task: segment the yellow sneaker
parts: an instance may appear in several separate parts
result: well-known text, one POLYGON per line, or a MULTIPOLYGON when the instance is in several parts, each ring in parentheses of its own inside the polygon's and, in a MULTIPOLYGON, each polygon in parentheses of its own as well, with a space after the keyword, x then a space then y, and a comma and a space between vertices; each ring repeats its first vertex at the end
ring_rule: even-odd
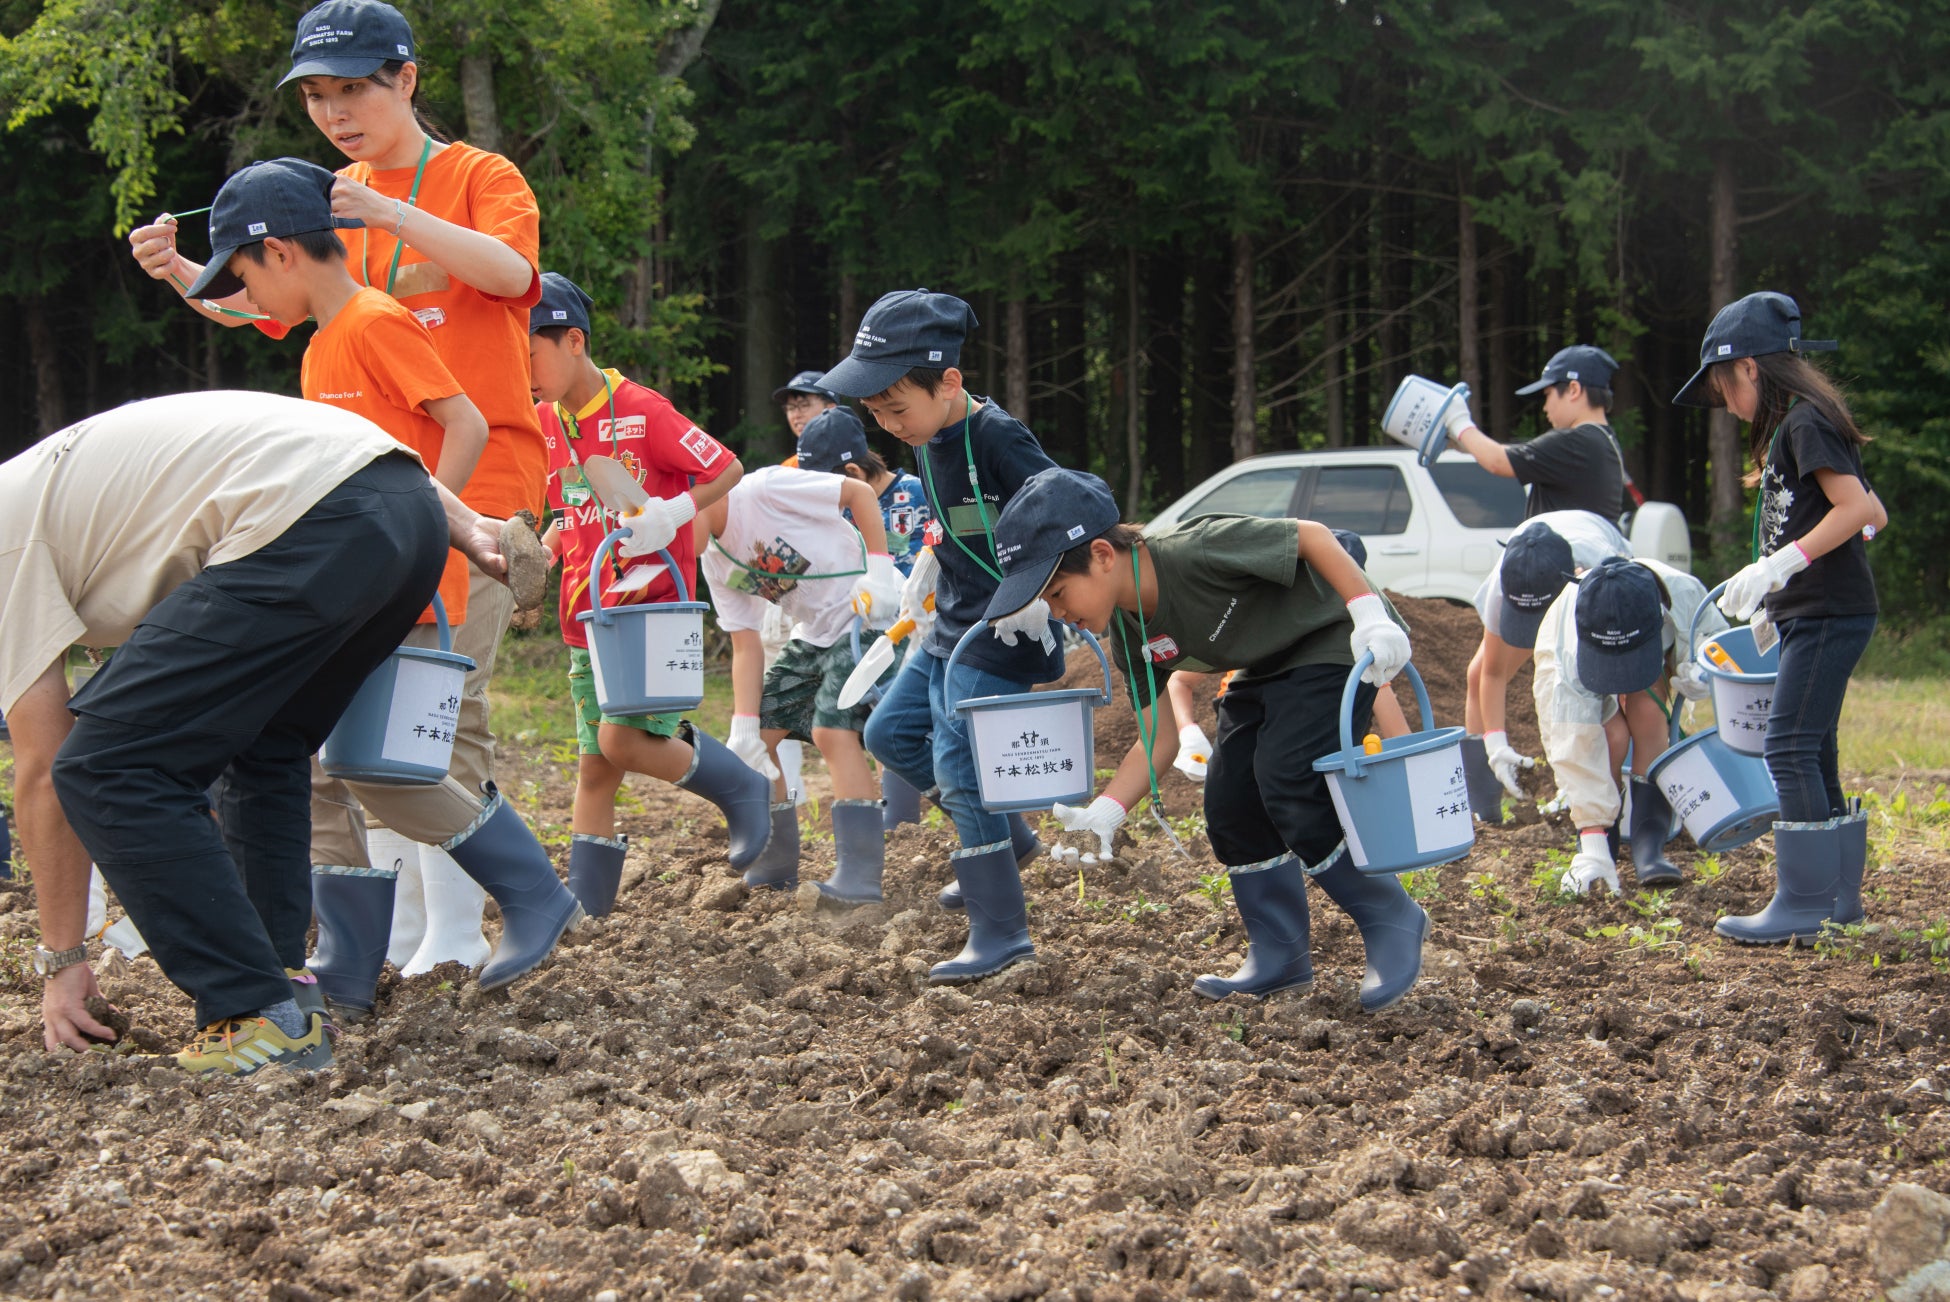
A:
POLYGON ((324 1016, 314 1013, 307 1017, 307 1035, 294 1040, 268 1020, 260 1017, 228 1019, 203 1028, 194 1042, 174 1057, 178 1067, 194 1074, 245 1076, 271 1064, 291 1069, 318 1070, 332 1064, 332 1050, 324 1016))

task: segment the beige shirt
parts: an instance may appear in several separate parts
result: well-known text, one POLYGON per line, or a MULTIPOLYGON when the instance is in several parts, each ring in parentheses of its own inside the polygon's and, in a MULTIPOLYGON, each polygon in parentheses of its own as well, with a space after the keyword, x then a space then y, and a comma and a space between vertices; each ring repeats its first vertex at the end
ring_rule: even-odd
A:
POLYGON ((369 420, 326 405, 255 392, 215 391, 156 398, 113 409, 55 433, 0 466, 0 711, 10 712, 29 686, 74 643, 104 648, 122 644, 157 603, 203 569, 247 556, 274 540, 345 479, 380 456, 405 449, 369 420))

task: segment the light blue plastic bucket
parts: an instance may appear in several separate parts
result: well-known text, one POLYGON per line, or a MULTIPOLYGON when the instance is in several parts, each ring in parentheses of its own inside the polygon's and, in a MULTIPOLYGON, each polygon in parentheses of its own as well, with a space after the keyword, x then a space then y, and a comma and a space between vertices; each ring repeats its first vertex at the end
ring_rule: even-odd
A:
POLYGON ((342 780, 384 785, 430 785, 442 781, 448 773, 466 674, 476 666, 471 658, 452 652, 451 634, 443 602, 436 593, 431 606, 436 618, 439 650, 402 646, 365 680, 329 736, 320 754, 321 767, 329 775, 342 780))
POLYGON ((1778 796, 1765 763, 1757 756, 1733 750, 1721 737, 1718 728, 1709 728, 1680 742, 1676 709, 1668 732, 1673 744, 1649 767, 1648 779, 1662 792, 1678 820, 1702 851, 1716 853, 1745 844, 1767 832, 1778 815, 1778 796))
MULTIPOLYGON (((999 814, 1048 808, 1052 803, 1087 804, 1095 794, 1093 710, 1110 703, 1110 670, 1100 642, 1086 630, 1079 630, 1099 659, 1104 676, 1103 689, 1062 689, 955 700, 953 708, 963 720, 977 770, 981 801, 988 811, 999 814)), ((944 696, 953 701, 953 675, 958 659, 973 637, 992 635, 986 621, 973 625, 958 641, 944 671, 944 696)))
POLYGON ((1721 744, 1742 755, 1763 755, 1779 664, 1779 643, 1764 652, 1758 651, 1751 626, 1731 628, 1701 643, 1696 638, 1699 618, 1725 586, 1724 582, 1712 589, 1695 613, 1689 644, 1693 646, 1698 665, 1709 681, 1721 744), (1738 672, 1726 669, 1710 660, 1706 648, 1716 646, 1740 668, 1738 672))
POLYGON ((683 713, 698 707, 704 696, 703 614, 710 606, 692 600, 687 583, 667 549, 657 553, 671 571, 679 600, 603 608, 598 577, 615 544, 628 534, 622 528, 607 535, 593 559, 589 575, 591 608, 576 617, 586 628, 598 704, 603 713, 614 715, 683 713))
POLYGON ((1470 394, 1469 385, 1459 383, 1449 389, 1417 375, 1409 375, 1401 382, 1383 414, 1382 430, 1394 440, 1417 450, 1419 463, 1427 468, 1441 452, 1448 441, 1443 419, 1453 404, 1466 404, 1470 394))
POLYGON ((1352 735, 1352 712, 1361 674, 1372 664, 1372 654, 1364 654, 1351 672, 1344 688, 1338 719, 1342 751, 1313 761, 1314 770, 1326 775, 1332 800, 1343 828, 1350 857, 1358 871, 1377 876, 1407 872, 1456 860, 1468 854, 1476 839, 1460 749, 1466 731, 1460 727, 1434 728, 1431 703, 1420 675, 1410 663, 1403 668, 1413 687, 1424 731, 1382 740, 1382 752, 1370 756, 1352 735))

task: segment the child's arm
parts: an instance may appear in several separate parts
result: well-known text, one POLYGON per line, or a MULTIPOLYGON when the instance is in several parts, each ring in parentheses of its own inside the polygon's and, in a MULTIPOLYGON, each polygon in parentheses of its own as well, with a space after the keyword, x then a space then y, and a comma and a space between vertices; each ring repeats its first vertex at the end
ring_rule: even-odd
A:
POLYGON ((1800 538, 1784 542, 1775 551, 1752 562, 1729 578, 1717 605, 1735 620, 1748 620, 1759 610, 1768 594, 1780 590, 1796 574, 1807 568, 1812 562, 1855 537, 1868 525, 1880 529, 1888 519, 1880 502, 1855 475, 1828 468, 1814 470, 1815 479, 1832 507, 1819 523, 1800 538))
MULTIPOLYGON (((180 296, 204 271, 204 265, 193 262, 179 253, 175 244, 177 220, 166 215, 153 223, 134 229, 129 237, 133 257, 149 277, 171 284, 180 296)), ((245 292, 240 291, 225 299, 212 301, 212 306, 206 307, 204 300, 183 298, 195 312, 220 325, 231 328, 248 324, 255 309, 245 292), (218 309, 224 307, 242 315, 227 315, 218 309)))
POLYGON ((1127 812, 1149 793, 1151 766, 1163 771, 1169 769, 1179 750, 1178 729, 1172 699, 1168 693, 1162 692, 1147 713, 1147 726, 1153 729, 1153 751, 1148 765, 1141 736, 1129 750, 1103 791, 1103 796, 1114 800, 1127 812))
POLYGON ((427 415, 442 426, 444 432, 438 466, 434 468, 434 478, 457 495, 464 490, 488 442, 489 428, 479 408, 462 392, 445 398, 429 400, 422 404, 427 415))
POLYGON ((1354 628, 1349 642, 1357 663, 1364 654, 1373 655, 1373 665, 1362 674, 1363 680, 1378 687, 1389 681, 1408 662, 1411 652, 1407 635, 1391 618, 1385 604, 1369 585, 1363 572, 1327 527, 1311 521, 1299 521, 1299 558, 1345 600, 1354 628))
POLYGON ((552 557, 559 561, 562 553, 561 533, 558 521, 551 521, 541 537, 542 544, 552 557))
POLYGON ((742 477, 743 470, 741 461, 734 457, 721 473, 713 479, 694 485, 689 491, 694 502, 700 519, 711 506, 726 496, 742 477))
POLYGON ((842 481, 840 496, 841 506, 852 513, 854 524, 866 543, 868 554, 888 554, 888 542, 877 496, 865 481, 846 479, 842 481))
POLYGON ((1465 425, 1459 433, 1452 433, 1451 440, 1456 447, 1470 456, 1485 470, 1498 477, 1515 478, 1515 473, 1504 445, 1491 438, 1472 422, 1465 425))

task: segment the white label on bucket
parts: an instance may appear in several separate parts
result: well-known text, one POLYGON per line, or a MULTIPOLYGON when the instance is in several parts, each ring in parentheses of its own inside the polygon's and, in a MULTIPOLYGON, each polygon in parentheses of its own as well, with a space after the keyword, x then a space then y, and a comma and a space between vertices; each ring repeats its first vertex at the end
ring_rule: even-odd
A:
POLYGON ((1331 772, 1327 777, 1331 797, 1338 817, 1343 829, 1348 851, 1356 867, 1365 868, 1369 862, 1356 822, 1351 816, 1343 796, 1341 775, 1331 772))
POLYGON ((1698 745, 1661 760, 1658 783, 1674 812, 1696 843, 1718 823, 1734 812, 1726 788, 1713 764, 1698 745))
POLYGON ((383 759, 444 769, 449 765, 465 675, 458 667, 410 658, 399 661, 381 754, 383 759))
POLYGON ((1735 749, 1748 754, 1761 753, 1771 710, 1774 685, 1771 681, 1756 684, 1716 677, 1713 681, 1713 700, 1722 740, 1735 749))
POLYGON ((1051 799, 1093 787, 1094 775, 1089 769, 1089 702, 1072 699, 1044 706, 976 711, 970 721, 983 801, 991 806, 1008 801, 1051 799))
POLYGON ((1407 756, 1403 762, 1410 795, 1417 850, 1422 853, 1450 850, 1473 840, 1473 827, 1460 749, 1458 745, 1426 753, 1407 756))

